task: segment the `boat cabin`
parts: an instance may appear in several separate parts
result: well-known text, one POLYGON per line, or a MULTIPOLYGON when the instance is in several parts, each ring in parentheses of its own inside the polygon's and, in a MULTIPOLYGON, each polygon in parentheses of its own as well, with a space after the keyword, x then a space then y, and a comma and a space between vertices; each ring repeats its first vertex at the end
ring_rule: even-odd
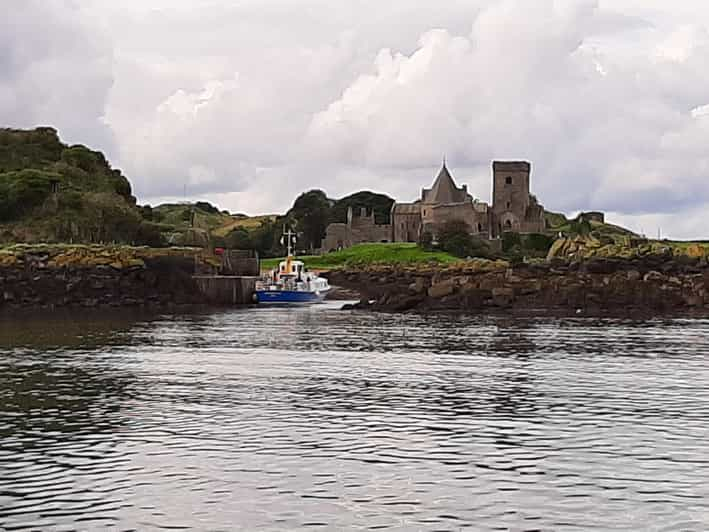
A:
POLYGON ((279 263, 279 276, 287 276, 292 275, 299 276, 307 271, 302 261, 286 260, 279 263))

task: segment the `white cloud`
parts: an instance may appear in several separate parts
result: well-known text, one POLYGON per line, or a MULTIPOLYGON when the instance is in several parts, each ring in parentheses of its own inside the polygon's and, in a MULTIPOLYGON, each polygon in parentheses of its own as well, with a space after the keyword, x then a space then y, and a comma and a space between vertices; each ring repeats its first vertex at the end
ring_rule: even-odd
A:
POLYGON ((709 7, 697 1, 677 0, 669 8, 664 0, 475 0, 423 1, 241 0, 82 1, 80 10, 69 0, 30 0, 1 20, 0 49, 12 51, 0 60, 0 119, 13 125, 56 124, 72 139, 107 150, 112 132, 117 142, 110 155, 128 173, 142 201, 181 196, 185 185, 190 195, 221 202, 222 207, 255 213, 284 210, 298 191, 321 186, 334 196, 369 187, 409 200, 431 181, 442 154, 447 154, 457 178, 483 199, 490 197, 489 161, 495 158, 527 158, 534 162, 533 188, 547 207, 560 210, 607 209, 629 223, 658 216, 666 229, 677 236, 699 236, 705 229, 702 216, 692 215, 709 203, 707 113, 709 102, 709 7))

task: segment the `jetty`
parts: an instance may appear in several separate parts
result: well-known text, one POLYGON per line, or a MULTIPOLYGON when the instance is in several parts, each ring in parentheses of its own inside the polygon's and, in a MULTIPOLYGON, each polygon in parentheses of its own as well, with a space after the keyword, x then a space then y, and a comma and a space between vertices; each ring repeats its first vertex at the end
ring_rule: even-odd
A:
POLYGON ((260 275, 260 259, 257 252, 245 250, 217 250, 222 258, 222 263, 217 272, 196 271, 193 277, 201 294, 207 303, 214 305, 247 305, 255 302, 256 282, 260 275))

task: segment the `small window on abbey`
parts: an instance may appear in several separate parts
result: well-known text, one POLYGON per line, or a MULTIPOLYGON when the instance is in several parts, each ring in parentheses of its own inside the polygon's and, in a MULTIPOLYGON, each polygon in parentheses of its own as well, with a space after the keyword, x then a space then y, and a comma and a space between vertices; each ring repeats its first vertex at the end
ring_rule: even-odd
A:
POLYGON ((511 202, 507 202, 507 209, 509 210, 511 207, 511 202))
POLYGON ((512 183, 512 177, 508 176, 505 181, 507 185, 511 185, 512 183))

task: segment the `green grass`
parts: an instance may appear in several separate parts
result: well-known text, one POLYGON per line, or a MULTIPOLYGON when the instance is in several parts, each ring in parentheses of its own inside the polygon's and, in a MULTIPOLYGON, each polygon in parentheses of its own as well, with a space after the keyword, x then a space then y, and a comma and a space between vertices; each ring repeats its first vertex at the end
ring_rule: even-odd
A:
MULTIPOLYGON (((442 252, 428 252, 421 249, 416 244, 404 243, 386 244, 379 243, 375 244, 362 244, 347 249, 318 256, 302 256, 297 259, 302 260, 309 269, 326 270, 344 266, 357 266, 375 264, 414 264, 432 262, 443 264, 449 264, 460 260, 452 255, 442 252)), ((262 261, 262 269, 267 270, 274 269, 283 258, 267 259, 262 261)))
POLYGON ((226 237, 233 231, 237 229, 243 229, 250 230, 259 228, 263 222, 272 222, 276 219, 276 215, 261 215, 263 216, 245 217, 230 217, 222 226, 218 227, 212 231, 213 236, 226 237))

